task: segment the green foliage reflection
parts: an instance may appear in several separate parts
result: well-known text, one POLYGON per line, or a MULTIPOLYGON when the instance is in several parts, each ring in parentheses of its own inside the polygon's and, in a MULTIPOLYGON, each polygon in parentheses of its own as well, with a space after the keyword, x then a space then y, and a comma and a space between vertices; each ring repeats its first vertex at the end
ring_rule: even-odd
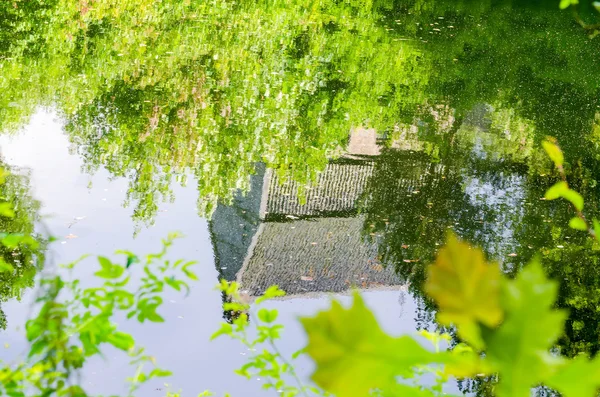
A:
MULTIPOLYGON (((19 299, 25 290, 34 286, 34 278, 44 261, 45 240, 35 232, 36 222, 40 220, 39 215, 40 203, 31 197, 28 175, 4 166, 0 170, 0 228, 1 232, 0 237, 0 304, 14 298, 19 299)), ((0 328, 6 328, 7 320, 0 306, 0 328)))

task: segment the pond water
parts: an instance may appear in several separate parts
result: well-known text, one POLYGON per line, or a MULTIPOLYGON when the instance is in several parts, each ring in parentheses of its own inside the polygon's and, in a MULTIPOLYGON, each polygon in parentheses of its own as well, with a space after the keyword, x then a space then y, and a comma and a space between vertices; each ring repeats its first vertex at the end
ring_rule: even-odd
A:
MULTIPOLYGON (((600 73, 600 42, 553 2, 451 2, 426 0, 376 1, 367 5, 335 1, 243 2, 135 1, 75 2, 66 0, 0 8, 0 144, 3 166, 14 174, 2 188, 2 196, 16 205, 16 218, 2 221, 3 230, 58 237, 44 252, 25 252, 20 276, 0 278, 0 335, 9 348, 0 351, 0 359, 12 359, 26 348, 22 329, 35 295, 35 259, 42 259, 48 272, 87 253, 107 255, 120 248, 143 254, 159 250, 161 239, 174 230, 184 233, 169 252, 170 257, 196 260, 199 279, 187 297, 167 296, 163 324, 125 324, 174 376, 168 382, 190 394, 206 389, 246 396, 261 395, 262 379, 248 380, 232 375, 250 353, 235 341, 208 338, 227 317, 220 292, 213 288, 221 278, 238 281, 249 297, 259 296, 270 284, 278 284, 289 296, 269 304, 279 310, 285 329, 281 350, 289 355, 306 341, 296 318, 326 307, 332 297, 346 301, 351 288, 360 288, 386 331, 396 334, 436 328, 434 306, 422 293, 426 264, 432 262, 449 229, 481 248, 511 276, 538 254, 549 276, 561 282, 558 305, 571 313, 558 347, 561 354, 596 353, 600 347, 598 247, 583 233, 567 228, 572 212, 567 204, 542 200, 545 191, 557 178, 539 143, 547 136, 555 136, 566 154, 569 182, 585 196, 587 216, 597 215, 600 167, 600 73)), ((119 392, 132 368, 109 355, 83 374, 85 382, 95 394, 119 392)), ((451 385, 447 390, 485 393, 485 384, 451 385)), ((160 381, 149 384, 139 395, 165 395, 160 381)), ((93 261, 77 267, 77 278, 91 280, 93 261)), ((579 17, 593 23, 596 14, 582 5, 579 17)), ((308 379, 312 363, 299 361, 299 374, 308 379)))

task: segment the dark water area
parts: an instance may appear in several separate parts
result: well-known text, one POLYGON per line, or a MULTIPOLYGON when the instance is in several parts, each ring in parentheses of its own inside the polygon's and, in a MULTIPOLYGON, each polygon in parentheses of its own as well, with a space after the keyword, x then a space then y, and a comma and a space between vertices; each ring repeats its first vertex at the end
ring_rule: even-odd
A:
MULTIPOLYGON (((557 2, 481 1, 374 1, 369 3, 328 1, 250 2, 130 1, 76 2, 55 0, 0 4, 0 143, 2 167, 13 173, 1 187, 2 198, 14 204, 16 217, 1 220, 3 231, 58 238, 34 251, 1 254, 17 267, 15 274, 0 273, 0 340, 10 347, 0 351, 0 359, 12 360, 26 347, 22 326, 29 315, 38 270, 60 271, 57 265, 89 253, 107 255, 119 248, 142 253, 155 252, 168 232, 180 231, 186 236, 176 242, 169 256, 197 261, 199 280, 188 297, 166 297, 165 324, 126 325, 175 376, 167 382, 186 394, 207 389, 239 395, 262 395, 260 379, 246 380, 233 374, 249 352, 234 341, 208 339, 227 317, 220 292, 213 289, 219 279, 236 280, 250 298, 276 283, 289 295, 270 304, 279 310, 286 328, 282 350, 291 354, 306 342, 296 318, 326 307, 332 296, 347 301, 350 289, 359 288, 387 332, 397 334, 436 329, 434 304, 421 291, 426 269, 450 231, 479 247, 511 276, 537 255, 549 276, 560 282, 558 306, 571 313, 557 351, 568 357, 600 350, 599 246, 584 233, 567 227, 573 211, 566 203, 543 200, 545 190, 559 179, 539 143, 552 135, 564 151, 569 183, 584 195, 586 217, 598 216, 600 165, 600 40, 594 37, 595 10, 582 2, 578 15, 559 10, 557 2)), ((107 357, 83 375, 97 393, 118 392, 123 386, 128 364, 107 357)), ((447 390, 485 394, 485 384, 451 384, 447 390)), ((158 381, 139 395, 164 395, 165 386, 158 381)), ((83 265, 76 276, 89 281, 94 271, 83 265)), ((312 363, 303 360, 298 371, 307 379, 312 363)))

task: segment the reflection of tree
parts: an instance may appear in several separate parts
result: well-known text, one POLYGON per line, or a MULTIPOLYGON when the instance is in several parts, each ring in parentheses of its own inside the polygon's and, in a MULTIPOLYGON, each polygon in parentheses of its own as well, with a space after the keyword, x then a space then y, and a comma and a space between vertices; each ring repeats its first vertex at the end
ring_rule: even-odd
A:
MULTIPOLYGON (((37 238, 36 244, 20 244, 15 247, 7 247, 5 243, 0 244, 0 254, 3 260, 14 267, 14 271, 0 272, 0 303, 15 298, 19 299, 25 289, 33 286, 35 273, 43 263, 43 245, 40 238, 37 238)), ((16 172, 7 176, 4 184, 0 184, 0 201, 11 203, 15 214, 12 218, 0 216, 0 229, 5 237, 7 233, 36 237, 34 228, 35 222, 39 220, 39 203, 31 197, 29 182, 27 177, 16 172)), ((6 328, 6 318, 0 307, 0 328, 6 328)), ((4 164, 1 168, 8 169, 4 164)))
MULTIPOLYGON (((573 356, 584 351, 595 355, 600 348, 600 330, 598 326, 600 301, 597 292, 600 287, 600 248, 585 234, 568 228, 569 219, 573 216, 572 210, 567 203, 541 201, 545 191, 554 181, 548 176, 528 175, 526 165, 480 158, 471 153, 455 150, 438 164, 430 162, 428 157, 421 153, 386 150, 377 161, 374 173, 360 208, 367 216, 364 227, 365 236, 377 236, 382 263, 395 267, 401 276, 411 283, 411 290, 420 301, 423 295, 420 289, 425 277, 425 265, 433 261, 438 247, 444 242, 446 229, 451 228, 465 239, 483 248, 491 259, 499 260, 506 272, 513 274, 539 253, 549 276, 560 281, 558 306, 570 310, 566 333, 559 343, 562 354, 573 356)), ((579 166, 573 166, 573 185, 580 187, 586 196, 590 214, 596 212, 598 199, 585 170, 579 166)), ((433 319, 431 312, 434 308, 426 301, 421 301, 417 318, 420 327, 427 327, 433 319)), ((468 387, 479 387, 470 383, 468 387)))
MULTIPOLYGON (((559 305, 571 311, 566 335, 561 342, 561 350, 569 356, 581 351, 597 352, 599 339, 597 301, 598 276, 596 264, 598 260, 597 248, 581 234, 568 229, 568 221, 572 214, 568 206, 540 201, 551 182, 537 176, 548 172, 547 160, 533 149, 545 135, 555 135, 566 153, 574 185, 585 194, 587 212, 597 207, 598 188, 595 175, 599 172, 597 120, 599 76, 589 72, 598 65, 599 41, 587 39, 568 13, 561 13, 553 6, 547 8, 511 2, 441 2, 413 1, 394 9, 397 13, 389 16, 386 22, 397 30, 423 38, 425 52, 435 67, 431 72, 427 95, 433 103, 444 103, 454 109, 455 117, 467 119, 470 113, 482 103, 488 103, 496 109, 488 115, 491 130, 461 128, 456 135, 458 145, 468 152, 479 146, 488 158, 464 161, 463 167, 469 163, 469 185, 484 186, 490 183, 497 189, 506 189, 507 182, 518 176, 521 195, 503 204, 504 208, 487 204, 489 196, 483 195, 477 200, 476 218, 489 217, 500 219, 509 215, 510 233, 505 236, 494 228, 498 225, 489 219, 481 225, 469 221, 463 235, 468 239, 483 246, 486 251, 501 259, 507 272, 523 266, 536 252, 540 252, 549 275, 561 282, 559 305), (497 162, 516 162, 499 168, 497 162), (505 251, 495 248, 500 242, 505 251), (517 256, 506 257, 512 250, 517 256)), ((408 215, 407 231, 397 232, 400 236, 411 233, 415 226, 408 215)), ((438 240, 439 233, 431 232, 431 243, 438 240)), ((421 207, 413 211, 421 214, 421 207)), ((437 144, 449 145, 448 141, 437 144)))
MULTIPOLYGON (((597 66, 597 43, 588 41, 567 14, 554 8, 524 7, 518 2, 451 2, 424 0, 395 1, 387 0, 362 4, 328 1, 315 4, 300 0, 273 5, 269 2, 223 2, 218 8, 196 2, 106 1, 77 2, 59 0, 0 6, 2 21, 0 86, 6 94, 0 101, 0 124, 5 127, 16 125, 38 105, 54 101, 67 118, 69 134, 90 171, 104 165, 115 175, 130 178, 129 200, 136 203, 135 218, 150 221, 160 201, 172 199, 169 184, 173 178, 185 183, 185 174, 191 172, 197 177, 201 212, 211 212, 217 199, 230 198, 235 188, 248 187, 248 175, 254 172, 253 164, 263 161, 282 175, 304 184, 326 165, 326 157, 344 144, 351 126, 368 123, 384 133, 414 122, 417 115, 421 123, 434 125, 440 103, 460 120, 478 103, 490 103, 515 117, 532 120, 540 127, 533 134, 563 133, 548 121, 559 120, 570 138, 589 122, 599 78, 588 71, 597 66), (576 95, 581 101, 569 101, 576 95)), ((430 134, 423 128, 418 137, 443 147, 445 134, 430 134)))
MULTIPOLYGON (((381 15, 370 6, 328 1, 318 4, 303 0, 273 4, 269 2, 223 2, 218 8, 195 2, 106 1, 85 3, 58 0, 45 14, 52 37, 44 37, 45 52, 38 64, 50 70, 23 69, 7 79, 42 81, 51 87, 36 94, 42 104, 50 93, 67 118, 68 132, 91 170, 105 165, 113 174, 130 178, 129 200, 137 203, 135 217, 145 220, 151 219, 160 200, 171 196, 168 186, 171 179, 191 171, 197 177, 201 212, 211 212, 217 199, 228 199, 235 188, 248 186, 248 174, 253 173, 255 163, 261 161, 278 170, 280 176, 305 184, 325 166, 328 156, 345 143, 351 126, 368 123, 382 130, 398 123, 402 111, 410 113, 415 102, 423 102, 421 86, 427 82, 428 67, 420 67, 426 60, 412 42, 396 40, 379 22, 381 15)), ((27 55, 14 49, 16 63, 30 64, 27 55)), ((27 21, 27 15, 18 14, 22 21, 27 21)))
POLYGON ((438 163, 431 162, 430 157, 422 153, 405 151, 385 150, 376 162, 375 171, 363 198, 361 210, 367 214, 364 231, 368 235, 381 235, 379 252, 383 262, 396 267, 399 274, 412 283, 413 289, 419 293, 425 276, 424 267, 433 261, 439 247, 444 243, 447 231, 451 228, 463 238, 482 247, 491 258, 506 256, 511 248, 512 229, 519 224, 522 186, 518 184, 525 167, 508 162, 496 162, 475 158, 468 153, 448 147, 448 154, 438 163))
POLYGON ((385 150, 377 162, 360 211, 366 212, 365 233, 383 234, 379 247, 381 261, 389 266, 394 266, 402 276, 411 282, 412 288, 420 292, 425 276, 425 265, 433 260, 438 249, 445 240, 446 232, 449 228, 459 230, 469 230, 466 223, 472 221, 473 206, 469 202, 462 185, 462 177, 460 170, 448 163, 432 163, 429 157, 421 153, 392 150, 385 150))
POLYGON ((600 75, 589 72, 600 67, 600 41, 588 39, 574 23, 569 13, 559 11, 555 4, 532 3, 528 1, 460 1, 456 2, 444 1, 413 0, 397 2, 386 19, 388 26, 400 35, 414 36, 426 42, 420 46, 431 65, 436 65, 431 70, 427 87, 427 97, 429 103, 443 103, 454 109, 457 119, 466 116, 481 103, 489 104, 509 115, 514 123, 507 123, 514 139, 519 131, 515 121, 532 133, 524 142, 533 141, 536 147, 544 136, 551 135, 563 140, 566 152, 585 161, 595 158, 596 149, 584 143, 586 135, 590 130, 599 99, 600 75))
MULTIPOLYGON (((598 325, 600 318, 600 299, 598 292, 600 285, 600 247, 584 233, 571 230, 567 225, 574 212, 566 202, 548 202, 539 200, 554 180, 547 177, 531 177, 528 184, 526 201, 534 204, 525 206, 525 214, 515 232, 519 247, 518 252, 521 264, 525 263, 535 255, 540 255, 543 264, 549 276, 560 281, 560 287, 557 305, 568 310, 570 314, 566 324, 566 333, 559 342, 562 354, 574 356, 582 352, 596 354, 600 349, 600 329, 598 325)), ((598 198, 589 188, 585 193, 588 215, 596 211, 598 198)), ((575 179, 573 184, 578 184, 575 179)))

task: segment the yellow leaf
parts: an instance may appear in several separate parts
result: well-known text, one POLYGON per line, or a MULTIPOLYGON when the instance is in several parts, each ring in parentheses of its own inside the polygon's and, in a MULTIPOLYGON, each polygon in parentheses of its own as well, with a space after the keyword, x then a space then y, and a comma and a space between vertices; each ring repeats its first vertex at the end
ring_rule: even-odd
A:
POLYGON ((548 139, 548 140, 542 142, 542 146, 552 161, 554 162, 557 167, 561 167, 564 162, 564 158, 563 154, 561 150, 552 140, 548 139))
POLYGON ((498 265, 486 263, 482 251, 458 240, 452 233, 445 247, 441 249, 435 263, 429 266, 425 290, 436 302, 439 306, 438 321, 445 325, 456 324, 460 338, 481 350, 484 346, 479 326, 479 322, 491 328, 499 325, 503 317, 503 311, 500 305, 501 275, 498 265))

